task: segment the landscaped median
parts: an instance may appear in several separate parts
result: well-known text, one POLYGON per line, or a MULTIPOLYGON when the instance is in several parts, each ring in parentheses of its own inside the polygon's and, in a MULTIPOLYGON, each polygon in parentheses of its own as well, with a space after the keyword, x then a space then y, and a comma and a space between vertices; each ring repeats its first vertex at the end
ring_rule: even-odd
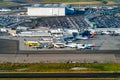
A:
POLYGON ((21 64, 17 63, 3 63, 5 64, 0 64, 0 72, 79 72, 83 73, 86 72, 84 73, 88 72, 86 73, 91 72, 120 72, 120 63, 25 63, 21 64))

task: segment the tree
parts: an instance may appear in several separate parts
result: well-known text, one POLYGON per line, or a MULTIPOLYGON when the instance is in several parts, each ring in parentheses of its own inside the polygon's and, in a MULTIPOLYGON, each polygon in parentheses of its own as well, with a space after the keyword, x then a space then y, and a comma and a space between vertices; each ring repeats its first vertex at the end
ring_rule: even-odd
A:
POLYGON ((107 4, 109 2, 106 1, 102 1, 103 4, 107 4))
POLYGON ((95 0, 98 1, 103 1, 101 0, 95 0))

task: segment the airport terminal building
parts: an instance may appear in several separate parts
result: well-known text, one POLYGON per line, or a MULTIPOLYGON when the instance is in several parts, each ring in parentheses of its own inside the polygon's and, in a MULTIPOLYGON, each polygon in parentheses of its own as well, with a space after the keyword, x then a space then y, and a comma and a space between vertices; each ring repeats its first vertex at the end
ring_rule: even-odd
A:
POLYGON ((62 5, 58 4, 49 4, 41 5, 42 4, 39 5, 35 6, 37 5, 33 6, 27 8, 27 12, 28 16, 64 16, 69 13, 67 12, 70 11, 68 12, 72 11, 71 12, 75 10, 70 8, 66 5, 64 5, 60 4, 62 5))

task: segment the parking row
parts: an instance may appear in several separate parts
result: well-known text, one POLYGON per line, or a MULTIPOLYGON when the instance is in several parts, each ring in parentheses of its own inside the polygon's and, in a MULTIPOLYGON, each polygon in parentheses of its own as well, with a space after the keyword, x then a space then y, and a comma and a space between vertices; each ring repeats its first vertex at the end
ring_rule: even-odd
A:
POLYGON ((95 17, 89 20, 92 22, 96 22, 94 23, 96 24, 98 28, 120 28, 120 17, 117 17, 113 15, 103 15, 95 17))

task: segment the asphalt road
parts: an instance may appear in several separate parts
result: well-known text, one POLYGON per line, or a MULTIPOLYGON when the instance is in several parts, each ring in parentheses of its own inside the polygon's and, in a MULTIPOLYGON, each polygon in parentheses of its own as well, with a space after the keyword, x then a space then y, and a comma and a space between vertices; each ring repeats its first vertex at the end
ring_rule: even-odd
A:
POLYGON ((120 73, 0 73, 0 78, 120 78, 120 73))

